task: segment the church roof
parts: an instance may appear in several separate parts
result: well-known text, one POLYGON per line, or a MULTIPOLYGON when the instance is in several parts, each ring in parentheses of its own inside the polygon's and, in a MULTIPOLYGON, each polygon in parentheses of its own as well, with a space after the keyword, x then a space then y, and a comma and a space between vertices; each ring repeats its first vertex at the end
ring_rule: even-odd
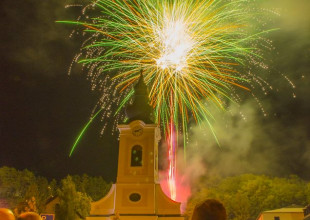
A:
POLYGON ((149 124, 149 123, 153 123, 152 117, 153 113, 153 109, 152 108, 149 104, 149 99, 148 95, 147 86, 144 81, 142 70, 140 76, 140 77, 137 83, 134 87, 133 103, 128 105, 127 106, 125 110, 126 112, 126 116, 128 117, 128 121, 129 123, 135 120, 141 120, 146 123, 149 124))
POLYGON ((262 212, 265 213, 297 213, 302 212, 303 214, 303 208, 301 207, 294 207, 290 208, 292 207, 286 207, 288 208, 283 208, 272 210, 262 212))

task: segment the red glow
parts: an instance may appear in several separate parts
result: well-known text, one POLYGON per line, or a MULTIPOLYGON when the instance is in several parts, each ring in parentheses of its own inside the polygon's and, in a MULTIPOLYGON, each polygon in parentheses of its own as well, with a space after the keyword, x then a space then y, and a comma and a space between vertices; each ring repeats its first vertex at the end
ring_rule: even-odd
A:
MULTIPOLYGON (((175 115, 173 111, 174 108, 171 108, 170 117, 170 121, 167 127, 166 136, 166 141, 168 149, 167 152, 168 168, 166 172, 161 173, 161 179, 160 183, 163 190, 166 195, 173 200, 182 203, 181 210, 182 214, 185 209, 186 203, 189 196, 191 195, 190 186, 184 177, 179 175, 179 172, 177 172, 177 159, 178 137, 178 126, 174 122, 173 116, 175 115)), ((170 103, 171 105, 175 104, 175 100, 173 98, 173 94, 171 91, 170 103)))
POLYGON ((175 180, 176 194, 176 198, 174 199, 171 198, 171 196, 168 181, 168 171, 162 171, 164 172, 160 172, 160 184, 163 191, 168 197, 175 201, 183 203, 182 204, 181 211, 183 214, 183 210, 184 212, 187 201, 187 200, 191 195, 191 189, 189 183, 185 177, 177 174, 175 180))
POLYGON ((176 165, 176 160, 177 142, 177 138, 175 130, 173 123, 172 118, 171 119, 170 124, 167 136, 168 152, 168 175, 167 182, 170 194, 169 196, 172 200, 176 200, 176 193, 177 195, 176 188, 176 172, 177 174, 176 165))

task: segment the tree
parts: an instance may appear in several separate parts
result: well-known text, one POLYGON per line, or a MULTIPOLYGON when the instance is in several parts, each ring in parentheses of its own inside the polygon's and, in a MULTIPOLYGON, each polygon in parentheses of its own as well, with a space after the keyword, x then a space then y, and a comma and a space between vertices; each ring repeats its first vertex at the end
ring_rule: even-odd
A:
POLYGON ((27 170, 18 171, 15 168, 3 167, 0 170, 0 197, 5 198, 8 200, 11 209, 15 211, 17 215, 27 211, 39 212, 40 213, 44 208, 47 199, 55 194, 56 181, 54 180, 49 183, 46 178, 42 177, 36 177, 31 171, 27 170))
POLYGON ((0 169, 0 195, 2 198, 6 198, 9 203, 11 209, 14 209, 16 205, 22 202, 26 201, 25 195, 32 183, 35 182, 35 177, 32 172, 28 171, 29 170, 17 171, 15 168, 3 167, 1 168, 0 169))
POLYGON ((310 184, 301 179, 296 176, 290 176, 286 178, 274 178, 261 175, 245 174, 243 175, 225 178, 215 182, 211 177, 204 179, 198 192, 194 194, 189 203, 187 212, 191 214, 194 205, 208 198, 212 198, 220 200, 223 203, 227 210, 228 215, 228 219, 235 220, 255 220, 260 212, 289 206, 293 204, 304 206, 309 203, 310 195, 310 184))
POLYGON ((72 179, 76 186, 76 189, 80 192, 86 193, 87 195, 91 197, 93 201, 97 201, 102 198, 107 194, 110 189, 112 184, 111 183, 107 183, 102 177, 92 177, 85 174, 81 176, 76 175, 72 176, 72 179))
POLYGON ((61 189, 58 189, 57 193, 60 200, 59 204, 56 209, 56 218, 60 220, 71 220, 83 218, 82 219, 89 215, 91 206, 90 201, 91 203, 91 198, 84 193, 76 191, 76 188, 71 176, 68 176, 68 177, 62 180, 61 183, 61 189))
POLYGON ((306 189, 307 201, 309 205, 310 203, 310 181, 307 185, 306 189))

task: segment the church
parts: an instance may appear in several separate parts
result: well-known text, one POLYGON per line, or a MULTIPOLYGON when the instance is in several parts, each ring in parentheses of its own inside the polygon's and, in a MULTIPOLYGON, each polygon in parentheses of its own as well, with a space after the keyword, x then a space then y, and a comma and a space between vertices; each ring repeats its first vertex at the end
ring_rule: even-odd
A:
POLYGON ((103 198, 91 204, 90 216, 86 220, 184 220, 184 216, 181 215, 180 208, 181 203, 172 200, 165 195, 159 183, 158 168, 158 143, 161 138, 159 126, 152 121, 152 109, 148 102, 148 96, 147 87, 141 74, 140 78, 134 88, 134 99, 132 104, 126 107, 126 113, 128 120, 126 124, 118 125, 119 133, 120 131, 119 146, 117 181, 113 184, 108 194, 103 198))

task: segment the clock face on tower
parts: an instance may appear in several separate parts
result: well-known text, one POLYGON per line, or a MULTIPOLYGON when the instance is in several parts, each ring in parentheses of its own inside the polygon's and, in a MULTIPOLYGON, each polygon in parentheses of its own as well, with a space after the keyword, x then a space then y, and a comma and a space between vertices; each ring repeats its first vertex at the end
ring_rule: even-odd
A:
POLYGON ((132 130, 132 134, 135 136, 141 136, 143 133, 143 128, 140 126, 135 126, 132 130))

